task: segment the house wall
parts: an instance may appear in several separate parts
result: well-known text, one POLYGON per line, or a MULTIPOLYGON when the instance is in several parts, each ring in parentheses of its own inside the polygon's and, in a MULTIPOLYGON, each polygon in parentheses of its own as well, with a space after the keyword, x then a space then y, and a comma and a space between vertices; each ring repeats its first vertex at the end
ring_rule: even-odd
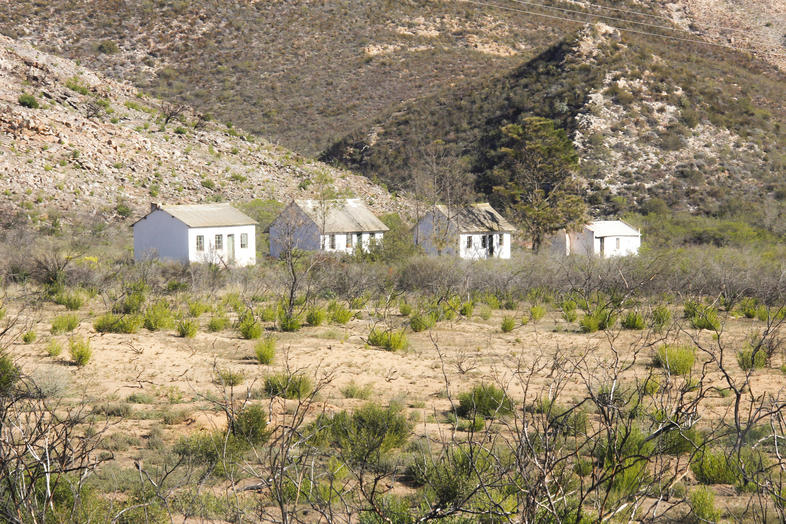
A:
POLYGON ((483 233, 459 234, 459 256, 464 259, 471 259, 473 260, 491 258, 489 255, 488 243, 487 247, 483 247, 483 237, 493 236, 494 252, 493 258, 498 258, 509 259, 511 251, 510 245, 511 237, 510 233, 490 233, 483 233), (472 237, 472 247, 467 247, 467 239, 472 237), (500 248, 500 237, 504 239, 500 248))
POLYGON ((189 228, 188 233, 188 239, 189 261, 207 263, 223 263, 244 266, 256 264, 255 225, 245 225, 243 226, 228 226, 205 228, 189 228), (229 235, 234 235, 234 263, 229 258, 229 235), (197 251, 197 236, 204 237, 203 251, 197 251), (248 237, 248 244, 246 248, 241 248, 241 236, 244 232, 248 237), (222 249, 217 249, 216 244, 216 235, 222 235, 222 249))
MULTIPOLYGON (((633 255, 637 254, 641 241, 640 236, 610 236, 604 238, 604 247, 603 254, 604 258, 633 255), (619 247, 616 246, 619 240, 619 247)), ((601 255, 600 242, 600 237, 594 240, 594 254, 601 255)))
POLYGON ((452 224, 450 226, 441 214, 435 221, 433 212, 429 212, 420 219, 413 232, 414 238, 425 253, 431 255, 455 255, 460 245, 456 243, 460 240, 452 224))
POLYGON ((268 230, 269 234, 270 256, 277 258, 289 248, 311 251, 320 250, 320 240, 319 229, 313 221, 294 204, 290 204, 271 224, 268 230))
POLYGON ((133 225, 134 241, 134 255, 136 262, 153 258, 178 261, 185 263, 189 261, 188 228, 184 223, 161 210, 156 210, 133 225))
POLYGON ((571 252, 571 244, 572 238, 563 228, 550 238, 550 250, 553 255, 562 256, 568 256, 571 252))
MULTIPOLYGON (((335 248, 330 248, 330 234, 320 236, 320 243, 321 249, 326 252, 342 253, 353 254, 358 246, 357 232, 351 233, 338 233, 334 234, 335 240, 335 248), (350 236, 350 246, 347 248, 347 236, 350 236)), ((383 232, 370 233, 362 232, 362 237, 360 243, 363 250, 368 250, 372 237, 377 244, 383 242, 383 232)))
POLYGON ((599 243, 595 237, 593 232, 586 228, 579 232, 573 232, 569 233, 567 241, 569 245, 568 250, 568 254, 590 255, 599 254, 599 243))

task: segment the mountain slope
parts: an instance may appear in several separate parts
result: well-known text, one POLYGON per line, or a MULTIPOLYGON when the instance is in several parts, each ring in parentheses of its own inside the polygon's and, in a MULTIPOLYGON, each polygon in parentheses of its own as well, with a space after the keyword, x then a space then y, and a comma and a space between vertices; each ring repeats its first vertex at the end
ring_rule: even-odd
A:
POLYGON ((752 201, 768 196, 786 197, 783 175, 786 168, 786 77, 747 57, 723 49, 699 50, 688 45, 662 45, 656 52, 644 41, 599 24, 568 38, 512 71, 404 104, 372 124, 357 130, 327 150, 321 159, 343 164, 380 179, 394 188, 407 188, 409 174, 418 170, 422 144, 442 139, 451 157, 467 157, 479 179, 478 191, 489 194, 493 185, 494 151, 499 147, 501 126, 531 114, 551 118, 569 132, 580 154, 582 174, 588 181, 588 200, 600 213, 615 213, 657 196, 673 207, 714 214, 734 198, 752 201))
POLYGON ((220 200, 245 201, 257 198, 284 201, 309 195, 308 184, 321 172, 333 177, 337 190, 364 198, 379 212, 406 208, 406 203, 392 200, 386 191, 361 176, 328 167, 223 125, 202 120, 188 108, 165 125, 162 113, 175 109, 124 84, 107 79, 67 60, 43 53, 0 35, 0 216, 5 221, 21 216, 39 220, 82 213, 118 218, 143 211, 151 200, 183 203, 220 200))

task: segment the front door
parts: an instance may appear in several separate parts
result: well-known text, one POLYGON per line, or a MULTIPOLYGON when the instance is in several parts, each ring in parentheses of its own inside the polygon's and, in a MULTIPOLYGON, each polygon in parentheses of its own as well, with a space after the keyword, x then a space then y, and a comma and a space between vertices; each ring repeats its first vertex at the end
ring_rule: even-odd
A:
POLYGON ((235 234, 227 234, 227 258, 229 263, 234 263, 235 259, 235 234))
POLYGON ((488 248, 488 256, 493 258, 494 254, 494 236, 493 234, 488 236, 487 244, 488 248))

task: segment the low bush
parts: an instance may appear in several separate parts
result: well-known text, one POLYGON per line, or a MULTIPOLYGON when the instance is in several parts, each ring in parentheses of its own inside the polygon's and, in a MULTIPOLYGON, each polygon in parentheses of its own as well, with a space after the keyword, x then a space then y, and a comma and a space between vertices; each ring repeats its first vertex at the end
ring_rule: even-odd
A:
POLYGON ((92 356, 92 350, 88 339, 78 338, 71 338, 69 342, 69 352, 72 360, 77 367, 82 367, 88 364, 92 356))
POLYGON ((231 431, 235 436, 243 439, 254 446, 265 442, 269 436, 267 429, 267 416, 265 411, 261 406, 255 405, 247 405, 236 416, 231 425, 231 431))
POLYGON ((617 318, 615 313, 611 309, 603 307, 598 307, 589 313, 584 315, 580 322, 580 327, 583 333, 592 333, 600 330, 601 331, 613 328, 616 323, 617 318))
POLYGON ((56 294, 53 299, 54 303, 65 306, 67 310, 75 311, 80 309, 84 303, 84 298, 80 293, 73 291, 65 291, 65 290, 56 294))
POLYGON ((550 427, 556 430, 561 434, 566 435, 578 435, 586 431, 588 420, 588 414, 582 409, 573 409, 562 406, 551 400, 543 398, 532 407, 527 407, 533 411, 546 416, 550 427))
POLYGON ((623 319, 622 322, 622 327, 626 329, 633 330, 643 330, 646 326, 645 320, 642 314, 636 311, 629 311, 623 319))
POLYGON ((248 340, 260 338, 263 332, 263 327, 256 319, 251 311, 248 310, 242 314, 238 321, 237 328, 241 337, 248 340))
POLYGON ((13 392, 17 383, 21 377, 21 372, 19 368, 8 355, 0 354, 0 397, 6 396, 13 392))
POLYGON ((294 332, 298 331, 301 327, 301 322, 300 317, 296 314, 289 315, 283 308, 279 312, 278 325, 280 330, 284 332, 294 332))
POLYGON ((546 308, 541 305, 533 305, 529 311, 530 315, 530 319, 534 322, 538 321, 544 317, 546 313, 546 308))
POLYGON ((306 319, 307 323, 312 326, 318 326, 325 322, 326 314, 323 308, 317 307, 313 307, 307 312, 306 319))
POLYGON ((277 317, 277 313, 275 308, 271 306, 265 306, 257 309, 257 315, 261 321, 266 322, 274 322, 277 317))
POLYGON ((177 323, 176 330, 179 337, 186 338, 191 338, 195 337, 198 331, 198 324, 195 320, 191 319, 182 319, 177 323))
POLYGON ((338 324, 343 325, 347 324, 353 317, 353 312, 341 304, 335 303, 335 305, 330 313, 331 322, 338 324))
POLYGON ((275 354, 275 350, 276 340, 272 337, 266 337, 255 344, 254 353, 255 357, 259 364, 268 365, 272 364, 275 354))
POLYGON ((216 315, 212 317, 208 323, 207 327, 208 331, 213 332, 219 332, 224 330, 228 327, 229 323, 229 319, 225 316, 216 315))
POLYGON ((703 484, 735 484, 738 477, 732 465, 728 459, 726 451, 718 449, 712 450, 706 449, 696 456, 691 464, 691 468, 697 480, 703 484))
POLYGON ((493 418, 497 416, 503 416, 512 413, 513 409, 513 403, 503 390, 492 384, 482 384, 474 387, 471 391, 463 393, 458 396, 459 404, 456 411, 458 416, 465 418, 471 418, 477 415, 487 418, 493 418))
POLYGON ((210 311, 210 306, 199 300, 188 301, 188 307, 189 315, 195 318, 199 317, 206 312, 210 311))
POLYGON ((92 408, 92 413, 102 415, 109 417, 127 417, 131 414, 132 410, 130 405, 126 403, 110 402, 106 403, 103 403, 96 405, 92 408))
POLYGON ((436 319, 434 315, 430 312, 420 312, 410 318, 410 328, 415 332, 421 332, 425 330, 433 327, 436 323, 436 319))
POLYGON ((37 339, 37 335, 34 331, 30 330, 23 333, 21 338, 22 340, 25 344, 29 344, 33 343, 37 339))
POLYGON ((677 375, 686 375, 690 373, 695 361, 696 352, 694 348, 688 346, 678 345, 663 345, 657 349, 656 353, 653 360, 653 365, 667 370, 670 374, 677 375))
POLYGON ((345 398, 364 399, 362 400, 368 399, 371 395, 373 391, 371 384, 367 384, 363 386, 359 385, 352 381, 340 390, 345 398))
POLYGON ((405 302, 401 302, 399 305, 399 311, 402 316, 409 317, 412 313, 413 309, 411 305, 410 305, 405 302))
POLYGON ((129 334, 136 333, 143 324, 143 319, 141 316, 132 314, 128 315, 119 315, 112 313, 107 313, 95 319, 93 325, 95 330, 102 333, 118 333, 129 334))
POLYGON ((480 308, 480 312, 479 315, 483 320, 487 321, 491 318, 492 312, 492 308, 487 305, 485 305, 480 308))
POLYGON ((394 351, 406 349, 408 342, 406 335, 403 331, 380 330, 374 327, 369 334, 367 340, 369 345, 383 348, 389 351, 394 351))
POLYGON ((114 305, 112 309, 113 313, 122 314, 134 314, 140 312, 146 299, 144 291, 145 287, 142 283, 130 286, 126 289, 126 293, 124 297, 114 305))
POLYGON ((143 323, 144 327, 150 331, 156 331, 171 328, 174 323, 174 316, 168 303, 164 300, 159 300, 145 310, 143 323))
POLYGON ((696 310, 693 316, 690 317, 691 326, 696 329, 703 329, 717 331, 720 329, 721 325, 717 310, 713 307, 709 305, 699 305, 696 310))
POLYGON ((155 401, 155 397, 153 395, 146 393, 133 393, 127 397, 126 401, 130 403, 141 404, 151 404, 155 401))
POLYGON ((229 368, 225 368, 221 369, 217 369, 214 379, 215 384, 227 387, 235 387, 241 385, 245 380, 245 374, 241 371, 235 371, 229 368))
POLYGON ((461 304, 459 309, 459 313, 463 316, 468 318, 472 316, 474 308, 474 305, 472 301, 466 301, 461 304))
POLYGON ((655 331, 660 332, 671 320, 671 312, 667 306, 663 305, 660 305, 652 309, 650 325, 655 331))
POLYGON ((37 109, 40 107, 38 102, 34 95, 28 93, 24 93, 18 97, 18 102, 21 106, 33 109, 37 109))
POLYGON ((714 493, 711 488, 700 486, 691 491, 689 498, 689 505, 690 505, 692 521, 697 523, 710 522, 715 522, 720 519, 721 513, 715 504, 714 493))
POLYGON ((70 375, 66 370, 59 366, 42 366, 36 367, 29 376, 34 387, 34 394, 39 398, 61 398, 66 392, 70 384, 70 375))
POLYGON ((264 392, 270 396, 277 396, 289 399, 300 399, 309 395, 313 388, 312 382, 310 378, 301 374, 278 373, 265 378, 264 387, 264 392))
POLYGON ((508 333, 512 331, 515 327, 515 319, 509 316, 505 316, 501 323, 501 331, 504 333, 508 333))
POLYGON ((753 298, 745 298, 740 301, 739 308, 740 312, 747 318, 751 319, 756 317, 757 310, 758 306, 758 301, 753 298))
POLYGON ((743 371, 749 371, 753 369, 761 369, 766 367, 768 359, 768 355, 763 347, 754 347, 747 343, 746 343, 745 347, 737 352, 737 361, 743 371))
POLYGON ((55 317, 52 322, 51 331, 52 334, 60 334, 73 331, 79 324, 79 317, 75 314, 67 314, 55 317))
POLYGON ((560 307, 562 314, 562 318, 567 322, 571 323, 576 321, 578 317, 577 314, 577 305, 575 301, 567 299, 561 302, 560 307))
POLYGON ((59 356, 62 352, 63 348, 59 341, 55 339, 51 339, 47 345, 46 350, 47 354, 51 357, 55 357, 59 356))

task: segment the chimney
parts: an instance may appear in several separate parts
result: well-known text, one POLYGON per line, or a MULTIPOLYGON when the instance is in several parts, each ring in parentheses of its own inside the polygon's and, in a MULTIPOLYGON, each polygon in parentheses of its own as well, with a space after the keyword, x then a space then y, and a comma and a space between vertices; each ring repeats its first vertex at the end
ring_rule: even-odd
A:
POLYGON ((150 211, 151 213, 161 208, 160 204, 156 202, 151 202, 150 207, 150 211))

